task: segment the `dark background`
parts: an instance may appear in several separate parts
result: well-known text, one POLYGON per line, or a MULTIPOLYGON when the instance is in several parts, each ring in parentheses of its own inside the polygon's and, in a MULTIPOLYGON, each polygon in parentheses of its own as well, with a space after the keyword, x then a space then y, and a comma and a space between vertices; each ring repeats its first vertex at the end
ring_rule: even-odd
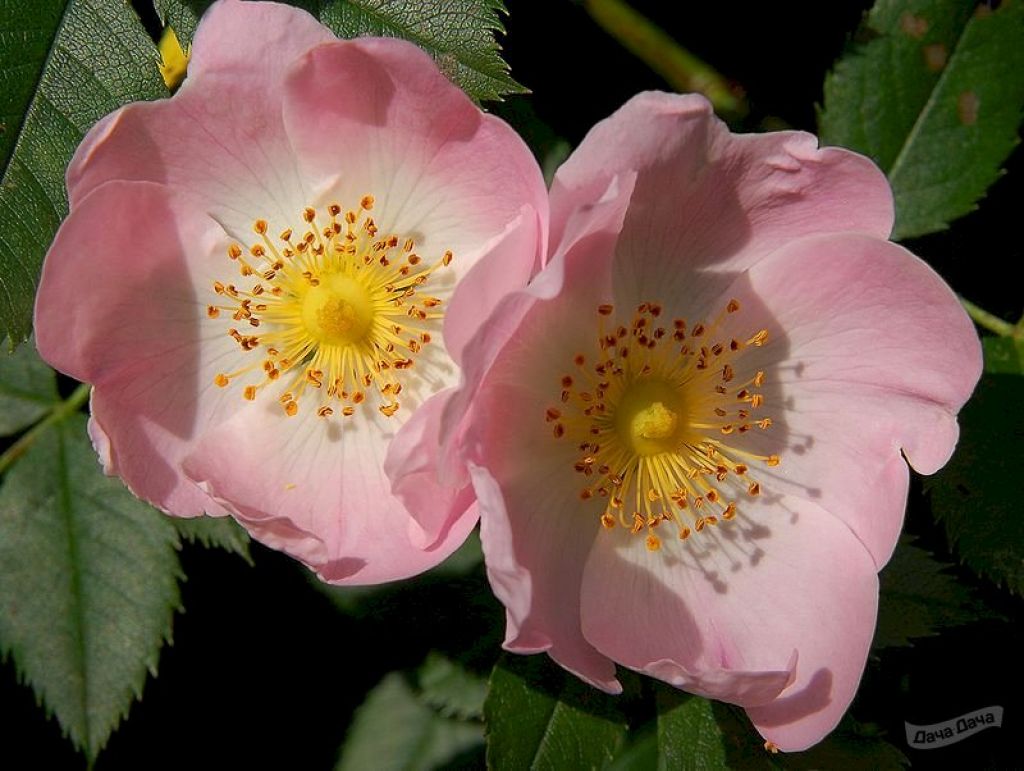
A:
MULTIPOLYGON (((417 666, 430 646, 457 655, 484 673, 498 654, 504 615, 479 572, 456 578, 429 577, 386 590, 355 615, 344 613, 308 579, 305 568, 254 543, 255 568, 226 553, 186 545, 181 558, 188 580, 181 588, 185 613, 175 618, 174 645, 163 650, 158 678, 148 680, 143 697, 95 764, 98 771, 146 768, 332 768, 353 710, 387 670, 417 666)), ((1010 745, 1020 726, 1023 635, 1017 623, 1022 603, 959 568, 956 575, 1003 616, 916 642, 914 648, 890 649, 871 661, 852 711, 859 720, 877 722, 916 766, 1012 767, 1020 764, 1019 749, 1010 745), (993 705, 1005 707, 1004 727, 988 730, 947 749, 911 751, 903 739, 903 721, 926 725, 993 705)), ((870 2, 633 3, 688 48, 745 89, 751 114, 733 129, 750 131, 784 124, 813 132, 824 76, 850 40, 870 2)), ((640 90, 666 88, 666 84, 595 25, 581 6, 566 0, 510 0, 504 51, 514 77, 533 92, 489 107, 515 125, 542 158, 559 137, 575 146, 589 128, 640 90)), ((960 293, 1011 321, 1022 311, 1020 286, 999 277, 1022 260, 1019 220, 1024 170, 1019 149, 980 209, 948 230, 907 244, 945 276, 960 293)), ((86 764, 37 705, 31 689, 17 683, 12 663, 0 665, 0 704, 2 708, 0 766, 7 768, 79 769, 86 764)), ((912 491, 907 528, 941 557, 954 561, 917 480, 912 491)), ((143 3, 135 2, 151 27, 156 19, 143 3)))

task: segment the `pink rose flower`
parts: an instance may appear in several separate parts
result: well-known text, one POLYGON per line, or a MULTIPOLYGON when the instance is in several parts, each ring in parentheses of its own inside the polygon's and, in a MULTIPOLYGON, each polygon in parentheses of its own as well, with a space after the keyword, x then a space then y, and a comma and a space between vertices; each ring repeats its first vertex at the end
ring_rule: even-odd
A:
POLYGON ((128 105, 103 119, 86 137, 66 173, 71 210, 47 256, 36 306, 37 344, 46 361, 93 387, 91 435, 108 473, 119 475, 135 494, 175 516, 232 515, 258 540, 300 559, 332 583, 373 583, 416 574, 448 556, 476 523, 469 497, 452 495, 432 482, 430 449, 449 388, 458 382, 463 345, 506 289, 524 286, 544 249, 548 203, 540 173, 526 146, 506 124, 482 112, 413 44, 391 39, 339 40, 305 12, 273 3, 222 1, 209 9, 195 36, 187 78, 173 99, 128 105), (418 498, 424 503, 412 517, 401 500, 418 498), (385 460, 396 468, 393 486, 384 472, 385 460))
POLYGON ((885 178, 869 160, 845 150, 817 147, 815 137, 796 132, 732 136, 702 97, 642 93, 593 129, 557 174, 551 192, 552 261, 529 288, 507 297, 465 353, 467 384, 447 416, 454 440, 462 443, 481 510, 482 536, 490 583, 507 610, 506 649, 523 653, 545 651, 563 667, 606 692, 617 693, 616 663, 686 690, 741 705, 767 740, 785 751, 807 748, 828 733, 847 709, 861 676, 875 626, 879 570, 891 556, 903 519, 910 465, 930 474, 947 462, 958 436, 956 415, 981 374, 979 339, 950 289, 916 256, 886 240, 893 221, 892 197, 885 178), (458 416, 472 396, 473 406, 463 424, 458 416))

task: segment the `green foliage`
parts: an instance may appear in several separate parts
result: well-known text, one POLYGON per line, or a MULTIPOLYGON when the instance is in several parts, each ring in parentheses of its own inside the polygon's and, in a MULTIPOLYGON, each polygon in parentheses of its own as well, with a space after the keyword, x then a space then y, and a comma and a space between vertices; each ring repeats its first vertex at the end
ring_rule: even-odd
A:
POLYGON ((422 700, 401 673, 393 672, 386 676, 357 711, 336 769, 340 771, 359 771, 372 768, 382 771, 425 771, 448 767, 455 759, 482 746, 482 727, 479 722, 464 722, 443 716, 422 700))
POLYGON ((252 566, 253 562, 250 552, 250 538, 247 532, 229 517, 204 517, 191 518, 169 518, 181 540, 200 544, 208 548, 219 548, 239 556, 252 566))
POLYGON ((969 590, 946 570, 948 566, 937 560, 926 550, 914 544, 914 539, 904 535, 891 558, 880 574, 880 601, 877 627, 873 644, 874 648, 912 646, 911 639, 935 635, 945 628, 967 624, 991 614, 984 606, 974 600, 969 590))
POLYGON ((68 206, 63 177, 70 158, 87 130, 101 117, 127 102, 158 97, 167 94, 155 64, 155 49, 135 15, 122 0, 48 0, 44 3, 0 2, 0 50, 11 50, 13 55, 0 54, 0 119, 5 125, 0 141, 0 339, 8 335, 15 344, 29 335, 34 294, 42 259, 68 206), (22 59, 21 41, 27 42, 27 62, 22 59), (8 48, 7 41, 20 43, 8 48))
POLYGON ((764 742, 739 708, 684 693, 660 683, 656 688, 657 719, 658 769, 709 771, 716 769, 813 769, 854 768, 901 769, 909 762, 896 747, 885 741, 874 727, 860 724, 848 717, 823 741, 805 752, 771 754, 765 749, 764 742))
POLYGON ((456 717, 462 719, 482 719, 484 704, 488 688, 487 680, 466 669, 462 664, 432 651, 420 669, 418 675, 423 701, 447 717, 456 717))
MULTIPOLYGON (((510 76, 507 64, 502 60, 495 35, 503 32, 500 16, 505 10, 502 0, 302 0, 289 3, 309 11, 340 37, 347 38, 369 35, 401 38, 413 42, 428 52, 447 76, 477 101, 496 100, 508 94, 525 92, 510 76)), ((199 17, 209 4, 208 0, 157 0, 156 7, 162 18, 176 30, 183 43, 192 38, 199 17)))
POLYGON ((46 414, 58 400, 55 377, 53 371, 41 361, 32 346, 27 346, 8 354, 5 346, 0 346, 0 436, 7 436, 30 426, 46 414))
POLYGON ((116 480, 104 476, 86 436, 84 416, 77 415, 46 427, 4 479, 0 495, 0 649, 6 655, 12 655, 20 676, 29 683, 48 710, 54 713, 76 746, 94 759, 142 689, 147 671, 155 673, 161 644, 170 640, 173 611, 179 607, 177 536, 170 522, 136 499, 116 480))
POLYGON ((543 655, 525 657, 506 655, 498 663, 492 673, 484 711, 487 728, 487 765, 493 769, 535 769, 600 768, 610 762, 626 734, 627 722, 618 699, 604 694, 559 669, 543 655))
MULTIPOLYGON (((930 481, 934 514, 945 526, 947 535, 962 561, 977 573, 1019 595, 1024 595, 1024 562, 1021 547, 1024 542, 1024 517, 1020 517, 1020 501, 1013 480, 1019 472, 1020 449, 1024 440, 1024 379, 1020 375, 985 373, 973 397, 960 414, 961 436, 957 451, 948 465, 930 481)), ((1005 346, 988 345, 986 349, 986 366, 991 369, 1008 367, 1005 359, 991 360, 990 352, 1006 352, 1005 346)))
POLYGON ((878 0, 867 20, 869 40, 840 60, 825 82, 823 110, 820 115, 820 130, 824 143, 848 147, 871 156, 888 175, 896 200, 895 238, 906 238, 944 229, 950 221, 973 210, 977 201, 1000 174, 1000 166, 1018 141, 1017 130, 1024 107, 1024 7, 1019 3, 1004 3, 994 12, 969 0, 878 0))
POLYGON ((985 372, 992 374, 1013 374, 1020 375, 1024 374, 1024 339, 1016 339, 1012 337, 993 337, 983 337, 984 362, 985 372))
MULTIPOLYGON (((657 730, 657 741, 659 753, 658 769, 727 769, 724 735, 715 716, 712 703, 706 699, 681 692, 668 686, 658 685, 656 693, 656 700, 658 709, 657 730)), ((756 754, 752 754, 752 760, 764 760, 756 754)))

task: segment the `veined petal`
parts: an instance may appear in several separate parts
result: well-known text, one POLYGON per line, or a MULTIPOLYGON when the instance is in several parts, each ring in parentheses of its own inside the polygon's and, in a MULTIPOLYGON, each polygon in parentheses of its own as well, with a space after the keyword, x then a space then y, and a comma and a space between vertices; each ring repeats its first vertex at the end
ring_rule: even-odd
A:
POLYGON ((464 512, 446 524, 428 545, 421 529, 391 492, 383 467, 384 455, 396 425, 368 414, 342 423, 323 421, 312 411, 299 412, 294 418, 284 418, 272 403, 255 403, 215 430, 209 432, 184 461, 185 474, 222 505, 256 538, 306 563, 329 583, 351 585, 378 583, 412 576, 440 562, 460 545, 476 522, 475 511, 464 512))
POLYGON ((838 148, 818 148, 814 136, 797 132, 733 135, 715 116, 704 97, 643 93, 633 98, 610 117, 596 125, 557 173, 552 186, 552 242, 557 244, 566 216, 590 202, 609 176, 629 169, 637 173, 636 187, 617 252, 616 285, 644 296, 674 297, 696 305, 709 303, 722 288, 713 276, 694 282, 693 272, 735 274, 751 266, 782 244, 805 235, 859 231, 886 239, 893 222, 892 196, 883 174, 867 158, 838 148))
POLYGON ((542 177, 527 147, 507 124, 482 112, 438 70, 427 54, 407 41, 363 38, 314 47, 292 67, 285 85, 284 116, 288 135, 305 175, 317 190, 329 190, 352 201, 369 191, 377 197, 376 215, 392 229, 414 236, 421 250, 452 250, 454 276, 461 279, 519 217, 524 228, 515 250, 503 250, 500 271, 521 285, 539 265, 546 246, 547 203, 542 177))
POLYGON ((188 77, 173 98, 127 105, 98 122, 79 146, 66 174, 71 209, 93 189, 110 180, 143 180, 164 183, 198 198, 203 206, 237 238, 248 231, 256 216, 278 221, 292 218, 310 202, 309 186, 296 167, 295 154, 284 131, 281 113, 282 80, 288 65, 309 47, 336 38, 305 11, 278 4, 223 0, 213 5, 202 19, 196 33, 188 77), (247 40, 244 46, 231 41, 247 40))
POLYGON ((901 529, 909 474, 903 456, 922 473, 932 473, 947 461, 958 437, 956 414, 974 387, 981 370, 980 345, 967 317, 949 288, 928 266, 898 245, 860 235, 848 234, 797 240, 762 261, 725 293, 743 302, 754 327, 765 327, 773 339, 751 364, 767 371, 765 411, 775 422, 770 431, 749 433, 735 441, 749 452, 781 455, 781 464, 762 473, 766 488, 808 499, 844 520, 865 544, 880 567, 888 560, 901 529))
POLYGON ((598 533, 584 573, 581 606, 584 635, 598 650, 621 663, 696 693, 744 705, 763 734, 784 750, 802 750, 833 729, 851 701, 865 664, 877 610, 877 577, 873 560, 846 526, 812 503, 780 497, 748 505, 742 523, 703 533, 680 549, 667 542, 661 551, 649 551, 641 539, 625 537, 622 532, 598 533))
POLYGON ((210 255, 223 249, 228 240, 218 224, 164 187, 150 183, 111 182, 84 199, 60 229, 44 265, 36 307, 36 343, 42 356, 58 369, 93 385, 92 414, 94 436, 105 436, 107 470, 122 477, 135 494, 164 509, 192 517, 218 508, 182 476, 176 464, 199 435, 237 406, 213 385, 214 372, 231 353, 231 340, 203 328, 207 305, 195 292, 209 270, 210 255), (125 216, 109 217, 110 211, 130 213, 125 216))

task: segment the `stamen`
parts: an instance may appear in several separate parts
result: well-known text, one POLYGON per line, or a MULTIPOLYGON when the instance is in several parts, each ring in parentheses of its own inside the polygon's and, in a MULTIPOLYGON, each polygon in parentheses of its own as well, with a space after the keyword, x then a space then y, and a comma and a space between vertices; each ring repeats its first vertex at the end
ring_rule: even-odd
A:
POLYGON ((261 217, 251 227, 260 240, 247 246, 233 242, 227 249, 227 259, 237 262, 242 276, 260 279, 246 288, 215 280, 213 290, 221 301, 207 306, 206 317, 217 320, 226 314, 234 321, 260 328, 260 335, 243 335, 233 328, 227 331, 243 351, 261 350, 248 365, 233 373, 217 374, 213 383, 226 388, 235 378, 256 377, 242 389, 243 399, 255 400, 261 386, 282 379, 288 399, 280 399, 286 416, 297 415, 300 402, 312 392, 317 416, 328 419, 336 412, 329 402, 350 402, 341 408, 342 416, 354 415, 354 406, 367 401, 363 388, 376 391, 375 407, 388 418, 399 410, 400 371, 414 367, 414 358, 441 328, 443 298, 422 293, 436 272, 451 264, 452 252, 444 251, 429 265, 413 252, 415 241, 395 234, 379 235, 380 227, 367 213, 376 205, 373 194, 361 197, 358 210, 345 212, 337 202, 328 205, 325 214, 309 206, 298 213, 302 229, 281 228, 276 242, 270 238, 271 223, 261 217), (260 261, 250 265, 245 253, 260 261))
POLYGON ((774 424, 770 416, 751 419, 751 411, 765 406, 765 395, 759 391, 766 379, 764 370, 750 371, 742 352, 769 341, 766 328, 738 338, 720 333, 727 318, 742 311, 739 301, 730 299, 710 323, 672 319, 671 335, 654 321, 664 312, 659 302, 640 302, 626 324, 611 321, 616 309, 610 304, 598 305, 593 352, 579 351, 571 355, 572 372, 558 377, 556 406, 546 407, 544 417, 556 441, 567 437, 580 452, 572 466, 585 482, 578 495, 581 501, 603 500, 598 516, 603 529, 643 534, 646 549, 659 552, 665 542, 654 531, 663 522, 672 522, 680 542, 687 542, 694 533, 713 538, 715 529, 736 519, 742 511, 736 499, 761 495, 761 482, 750 475, 751 461, 773 468, 782 462, 778 454, 762 455, 741 448, 741 438, 754 429, 767 430, 774 424), (663 340, 684 344, 678 349, 659 344, 663 340))

